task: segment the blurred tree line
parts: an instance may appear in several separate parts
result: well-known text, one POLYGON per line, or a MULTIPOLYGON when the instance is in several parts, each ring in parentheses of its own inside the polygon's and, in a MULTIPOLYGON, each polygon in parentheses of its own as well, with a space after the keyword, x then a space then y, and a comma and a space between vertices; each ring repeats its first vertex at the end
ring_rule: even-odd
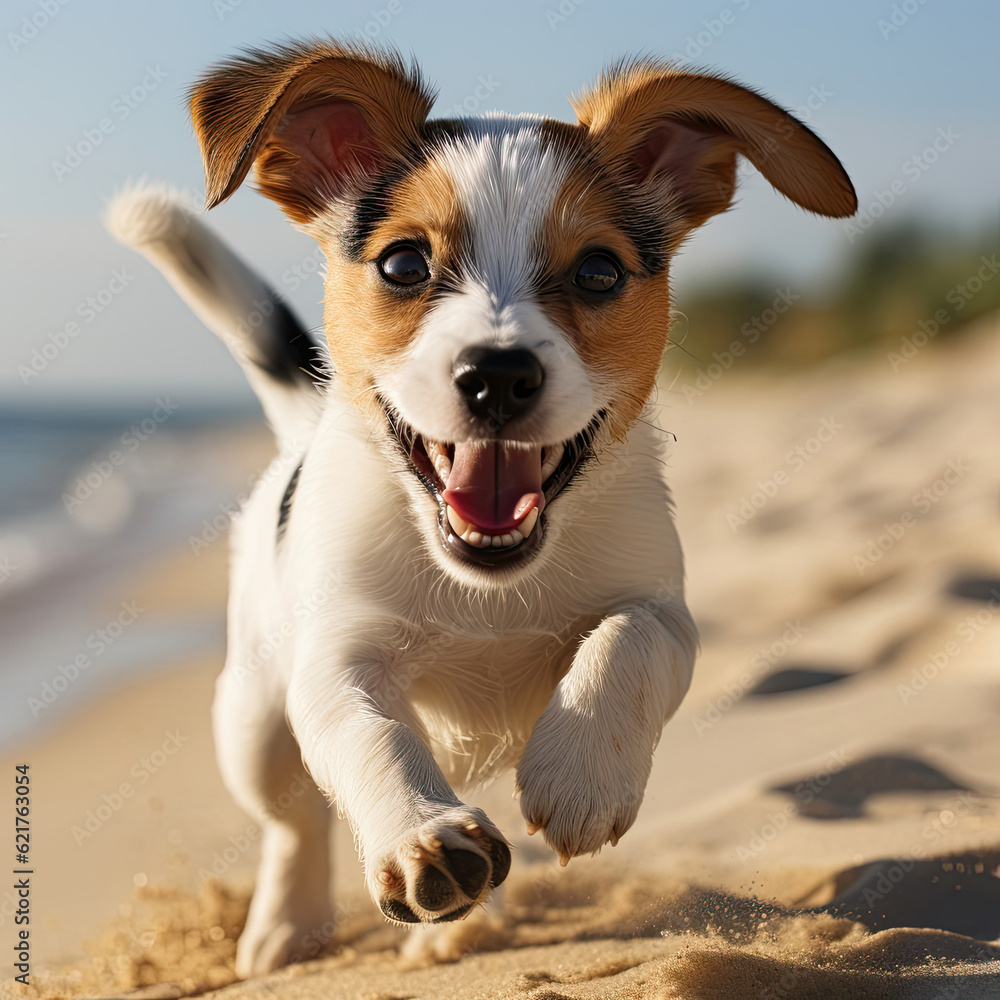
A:
POLYGON ((821 291, 789 287, 788 282, 762 276, 715 287, 697 288, 675 295, 672 339, 688 357, 673 352, 670 361, 695 370, 731 353, 740 357, 740 366, 756 363, 795 365, 815 363, 847 350, 885 353, 898 350, 908 337, 919 344, 954 336, 971 321, 1000 308, 1000 258, 996 231, 962 232, 910 219, 890 227, 877 227, 859 237, 845 256, 845 268, 840 277, 821 291))

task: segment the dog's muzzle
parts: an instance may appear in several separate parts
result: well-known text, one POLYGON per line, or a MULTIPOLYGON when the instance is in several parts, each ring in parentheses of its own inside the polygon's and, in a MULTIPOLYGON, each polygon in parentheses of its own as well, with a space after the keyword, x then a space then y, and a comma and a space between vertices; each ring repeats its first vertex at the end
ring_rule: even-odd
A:
MULTIPOLYGON (((478 566, 494 567, 520 561, 536 551, 545 532, 545 511, 592 455, 592 445, 604 416, 599 413, 587 428, 568 441, 543 445, 502 437, 499 428, 462 442, 443 442, 425 438, 403 421, 383 399, 382 404, 391 430, 412 472, 434 499, 439 507, 438 528, 443 547, 452 555, 478 566)), ((523 413, 545 377, 539 365, 519 356, 529 352, 492 352, 505 358, 479 356, 474 364, 456 363, 457 380, 461 376, 474 405, 489 413, 489 402, 520 400, 523 413)))

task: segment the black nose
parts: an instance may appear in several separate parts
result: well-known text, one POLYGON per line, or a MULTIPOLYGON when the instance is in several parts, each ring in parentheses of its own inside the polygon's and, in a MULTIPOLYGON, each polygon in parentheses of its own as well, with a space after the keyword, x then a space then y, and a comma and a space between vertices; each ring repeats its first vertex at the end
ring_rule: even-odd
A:
POLYGON ((523 414, 533 406, 544 380, 544 369, 535 355, 524 349, 498 349, 483 347, 470 347, 462 351, 458 356, 452 370, 454 380, 470 412, 476 417, 490 420, 498 429, 508 420, 523 414))

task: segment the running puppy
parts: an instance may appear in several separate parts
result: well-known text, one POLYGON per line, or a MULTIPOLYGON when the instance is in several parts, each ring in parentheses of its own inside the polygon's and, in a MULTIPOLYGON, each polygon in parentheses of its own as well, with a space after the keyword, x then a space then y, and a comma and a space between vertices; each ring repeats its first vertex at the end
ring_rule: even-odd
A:
POLYGON ((209 208, 232 196, 253 167, 258 185, 326 254, 325 329, 332 373, 320 368, 305 332, 271 290, 193 216, 159 188, 125 192, 110 209, 111 229, 156 264, 203 320, 228 343, 260 397, 281 449, 235 527, 228 657, 213 708, 219 763, 234 798, 263 826, 262 862, 236 965, 242 976, 269 970, 303 954, 303 942, 331 919, 327 839, 330 799, 354 826, 371 896, 392 921, 438 923, 463 917, 507 876, 511 855, 501 830, 454 791, 515 765, 523 818, 565 860, 616 843, 637 817, 659 735, 688 688, 698 638, 683 598, 683 566, 661 464, 661 439, 640 415, 651 395, 668 334, 670 260, 686 235, 732 202, 738 154, 747 157, 778 191, 813 213, 839 218, 855 212, 855 191, 836 157, 810 130, 759 95, 719 77, 688 73, 648 59, 619 64, 574 101, 578 125, 522 114, 428 121, 433 98, 417 73, 390 53, 310 40, 238 56, 208 72, 191 90, 192 117, 204 154, 209 208))

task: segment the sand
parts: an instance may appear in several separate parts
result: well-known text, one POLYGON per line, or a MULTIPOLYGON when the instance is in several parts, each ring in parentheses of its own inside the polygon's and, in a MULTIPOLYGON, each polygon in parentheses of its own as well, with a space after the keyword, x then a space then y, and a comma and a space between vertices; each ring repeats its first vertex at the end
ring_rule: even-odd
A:
MULTIPOLYGON (((506 779, 473 796, 513 839, 515 857, 502 915, 458 924, 434 947, 403 949, 407 933, 387 927, 365 896, 348 830, 335 823, 337 925, 323 954, 254 982, 235 982, 231 964, 256 859, 255 831, 222 789, 212 754, 207 710, 223 650, 213 647, 99 700, 4 758, 4 767, 29 760, 34 780, 33 986, 4 985, 10 996, 180 996, 312 998, 722 998, 1000 998, 1000 558, 998 531, 1000 339, 986 325, 958 342, 925 349, 896 373, 882 357, 783 376, 734 370, 694 393, 689 373, 665 380, 657 401, 662 425, 677 436, 669 465, 688 562, 690 604, 703 632, 703 649, 688 700, 663 734, 640 819, 616 848, 560 868, 541 843, 524 832, 506 779), (123 782, 132 792, 93 833, 78 831, 123 782)), ((153 610, 223 614, 226 557, 220 546, 197 557, 182 548, 141 569, 132 585, 153 610)), ((10 919, 4 918, 0 940, 13 941, 10 919)))

